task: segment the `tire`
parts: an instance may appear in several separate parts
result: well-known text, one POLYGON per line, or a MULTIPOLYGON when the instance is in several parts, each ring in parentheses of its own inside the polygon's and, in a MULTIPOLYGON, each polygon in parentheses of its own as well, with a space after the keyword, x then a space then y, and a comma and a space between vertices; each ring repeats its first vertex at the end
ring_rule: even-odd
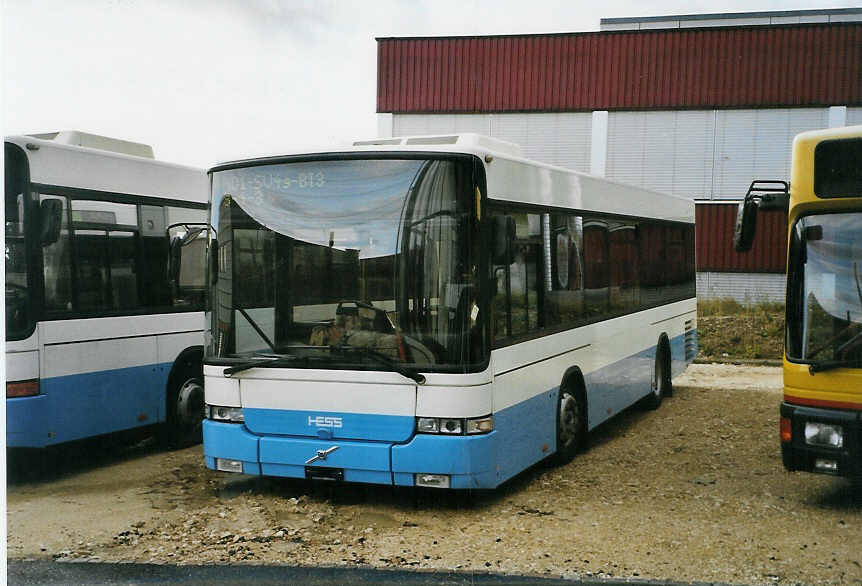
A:
POLYGON ((586 435, 586 426, 585 405, 578 393, 562 388, 560 392, 557 409, 557 447, 556 452, 551 459, 551 464, 560 465, 570 462, 578 452, 584 447, 586 435))
POLYGON ((653 410, 659 408, 664 397, 668 397, 672 395, 672 385, 671 381, 669 351, 666 344, 663 339, 659 345, 659 349, 656 355, 655 363, 654 376, 651 393, 644 398, 643 405, 646 409, 653 410))
POLYGON ((168 389, 166 405, 166 420, 164 434, 164 443, 171 448, 182 448, 202 442, 202 425, 204 417, 204 392, 202 372, 202 367, 192 359, 186 358, 185 363, 176 365, 182 369, 176 375, 171 377, 172 386, 168 389))

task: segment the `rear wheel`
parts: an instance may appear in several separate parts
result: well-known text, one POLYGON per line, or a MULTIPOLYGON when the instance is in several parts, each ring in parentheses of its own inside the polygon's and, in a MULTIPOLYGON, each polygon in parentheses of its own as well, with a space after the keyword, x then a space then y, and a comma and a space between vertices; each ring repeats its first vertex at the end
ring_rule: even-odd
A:
POLYGON ((657 409, 661 404, 663 398, 668 397, 672 395, 672 387, 670 371, 670 359, 666 344, 660 342, 655 361, 654 378, 652 385, 652 391, 644 400, 644 406, 648 409, 657 409))
POLYGON ((171 377, 173 383, 168 392, 167 401, 167 417, 164 436, 165 442, 169 447, 176 448, 189 446, 200 442, 202 438, 202 424, 204 417, 204 392, 202 372, 202 367, 192 359, 188 359, 176 376, 171 377))

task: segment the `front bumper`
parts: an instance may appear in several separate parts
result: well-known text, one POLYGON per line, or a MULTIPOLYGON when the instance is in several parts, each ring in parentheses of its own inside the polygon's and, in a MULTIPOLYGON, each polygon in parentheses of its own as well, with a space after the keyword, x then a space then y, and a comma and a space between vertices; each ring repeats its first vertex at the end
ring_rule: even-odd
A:
POLYGON ((411 486, 415 486, 415 474, 444 474, 450 476, 450 488, 461 489, 495 488, 502 480, 496 470, 497 432, 474 436, 417 435, 405 444, 386 442, 323 439, 283 436, 261 436, 250 433, 244 425, 206 420, 203 425, 203 441, 206 466, 216 470, 216 458, 240 461, 244 474, 302 478, 313 478, 318 470, 327 473, 339 471, 339 479, 349 482, 411 486), (321 451, 328 452, 325 459, 317 460, 309 465, 307 461, 321 451))
POLYGON ((862 479, 862 411, 842 410, 800 406, 782 402, 780 409, 781 416, 790 420, 792 438, 790 442, 782 442, 782 459, 785 469, 827 474, 851 478, 862 479), (817 422, 841 425, 843 429, 843 444, 841 448, 831 448, 806 444, 804 431, 806 422, 817 422), (817 465, 818 460, 835 463, 835 469, 831 470, 817 465))

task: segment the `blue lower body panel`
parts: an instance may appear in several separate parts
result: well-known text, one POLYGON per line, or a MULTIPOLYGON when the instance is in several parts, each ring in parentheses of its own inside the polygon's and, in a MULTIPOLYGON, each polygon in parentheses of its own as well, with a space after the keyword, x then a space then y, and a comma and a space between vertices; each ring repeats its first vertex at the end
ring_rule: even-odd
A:
POLYGON ((40 381, 40 396, 7 399, 7 446, 37 448, 156 423, 165 420, 165 389, 172 362, 44 379, 40 381))
MULTIPOLYGON (((494 414, 494 432, 470 436, 451 436, 432 434, 416 434, 404 443, 355 439, 351 440, 252 433, 242 424, 226 423, 208 420, 204 422, 204 453, 207 467, 217 469, 216 458, 241 461, 243 473, 298 478, 307 478, 310 467, 339 470, 345 481, 414 487, 416 474, 449 475, 451 489, 492 489, 554 453, 556 449, 558 388, 554 388, 494 414), (326 458, 307 462, 322 452, 326 452, 326 458)), ((590 429, 649 394, 656 351, 654 347, 587 376, 590 429)), ((286 422, 308 417, 308 413, 275 410, 265 413, 254 412, 256 422, 267 421, 267 429, 276 430, 279 416, 286 422)), ((683 341, 682 336, 671 341, 672 363, 676 364, 678 351, 685 365, 683 341)), ((364 415, 363 426, 384 428, 391 416, 379 415, 380 422, 373 421, 374 415, 364 415)), ((348 422, 351 413, 326 414, 348 422)))
POLYGON ((308 467, 334 468, 342 471, 344 481, 405 486, 414 486, 416 474, 440 474, 450 476, 450 488, 467 489, 493 488, 551 454, 555 446, 557 389, 539 395, 495 415, 495 431, 486 434, 467 436, 450 436, 431 434, 416 434, 406 443, 397 443, 252 434, 244 425, 206 420, 203 427, 204 453, 207 467, 217 469, 215 458, 241 461, 243 473, 298 478, 306 478, 308 467), (328 451, 326 458, 306 463, 319 452, 328 451))

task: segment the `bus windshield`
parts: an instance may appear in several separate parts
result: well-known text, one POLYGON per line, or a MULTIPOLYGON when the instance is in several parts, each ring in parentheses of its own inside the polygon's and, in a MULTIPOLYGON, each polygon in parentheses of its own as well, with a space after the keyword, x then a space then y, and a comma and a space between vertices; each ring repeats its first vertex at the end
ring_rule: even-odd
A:
POLYGON ((28 199, 27 188, 27 168, 26 157, 21 151, 10 144, 5 144, 5 295, 6 317, 6 340, 19 340, 31 332, 33 323, 30 298, 25 230, 25 210, 28 199))
POLYGON ((836 365, 862 364, 862 216, 856 212, 812 215, 799 219, 791 232, 791 248, 788 287, 787 358, 805 361, 832 362, 836 365))
POLYGON ((349 159, 291 162, 215 171, 213 175, 212 225, 217 229, 210 251, 218 257, 211 263, 211 339, 207 356, 220 362, 259 360, 259 365, 397 370, 407 367, 426 371, 465 372, 482 359, 482 335, 478 317, 476 233, 471 205, 472 165, 465 159, 349 159))

